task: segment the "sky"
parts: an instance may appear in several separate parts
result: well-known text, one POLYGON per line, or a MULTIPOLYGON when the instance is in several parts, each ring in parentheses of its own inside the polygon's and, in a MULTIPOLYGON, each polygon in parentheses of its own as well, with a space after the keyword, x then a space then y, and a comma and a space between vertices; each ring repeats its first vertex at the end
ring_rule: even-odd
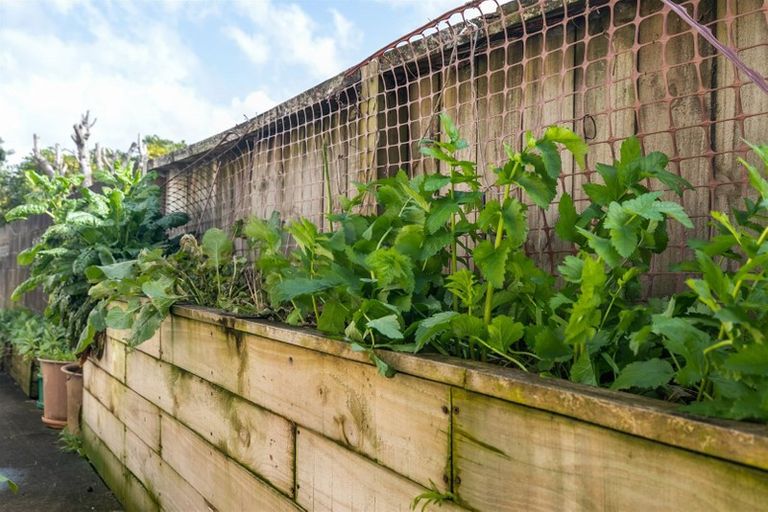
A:
POLYGON ((2 147, 16 151, 12 163, 31 151, 33 133, 38 133, 43 147, 59 143, 71 149, 72 126, 87 109, 97 120, 90 139, 108 147, 126 149, 138 135, 152 134, 192 143, 229 128, 280 103, 360 62, 378 49, 463 2, 455 0, 0 0, 0 137, 5 141, 2 147))

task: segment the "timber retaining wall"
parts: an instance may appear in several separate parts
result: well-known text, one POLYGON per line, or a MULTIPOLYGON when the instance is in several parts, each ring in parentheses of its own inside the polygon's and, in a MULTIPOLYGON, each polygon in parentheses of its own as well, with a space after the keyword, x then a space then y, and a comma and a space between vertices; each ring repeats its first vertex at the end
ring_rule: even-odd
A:
POLYGON ((531 376, 518 371, 440 357, 381 353, 399 371, 394 378, 381 377, 363 354, 353 352, 348 345, 302 330, 230 317, 204 309, 177 307, 154 338, 131 351, 125 346, 123 332, 110 330, 102 357, 86 363, 83 425, 86 449, 94 465, 129 510, 231 511, 318 510, 408 511, 414 498, 430 489, 445 497, 455 497, 439 510, 658 510, 759 510, 768 503, 768 429, 764 426, 697 419, 680 415, 663 402, 531 376))

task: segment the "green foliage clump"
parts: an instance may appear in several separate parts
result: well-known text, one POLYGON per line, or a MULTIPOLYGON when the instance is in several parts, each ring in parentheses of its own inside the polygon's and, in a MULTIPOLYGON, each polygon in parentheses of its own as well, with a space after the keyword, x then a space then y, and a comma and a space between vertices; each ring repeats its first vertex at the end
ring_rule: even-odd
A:
POLYGON ((105 328, 103 307, 97 308, 99 301, 88 295, 90 284, 85 270, 94 265, 108 265, 135 258, 145 248, 169 248, 171 244, 167 236, 168 229, 187 223, 187 216, 182 214, 163 215, 159 188, 152 173, 144 174, 130 162, 109 171, 97 171, 94 175, 96 186, 92 188, 83 187, 81 175, 48 177, 31 170, 26 171, 25 175, 32 189, 25 202, 5 214, 9 221, 27 218, 34 215, 48 215, 52 223, 35 244, 18 255, 18 264, 30 266, 30 277, 18 286, 11 297, 17 300, 25 293, 40 286, 48 296, 48 303, 45 313, 48 321, 63 328, 72 348, 79 353, 92 342, 95 334, 105 328))
MULTIPOLYGON (((666 199, 659 188, 679 197, 691 185, 668 170, 668 158, 657 151, 646 155, 634 136, 623 142, 617 161, 595 166, 599 179, 584 186, 587 203, 582 209, 568 193, 560 194, 554 235, 574 248, 553 273, 543 268, 526 252, 530 208, 552 209, 565 154, 583 169, 588 146, 567 128, 551 127, 538 137, 527 132, 521 148, 505 147, 507 160, 493 170, 493 186, 483 185, 475 164, 458 156, 467 145, 447 116, 441 117, 443 138, 424 142, 422 152, 438 160, 439 172, 411 177, 404 172, 358 186, 356 196, 342 199, 340 211, 327 213, 330 229, 325 232, 305 217, 283 224, 279 217, 246 220, 232 236, 217 229, 207 231, 200 242, 187 235, 176 253, 169 253, 162 243, 87 265, 88 299, 98 302, 91 324, 93 331, 107 326, 133 329, 132 344, 149 338, 175 302, 189 302, 243 314, 276 318, 295 325, 310 325, 367 353, 385 376, 394 372, 375 352, 380 348, 413 353, 426 351, 515 367, 584 384, 634 392, 680 402, 691 412, 738 419, 768 421, 768 354, 765 337, 768 330, 768 182, 764 172, 743 162, 758 199, 746 199, 744 210, 711 213, 719 234, 708 241, 691 242, 696 259, 681 267, 697 275, 688 282, 689 290, 666 298, 643 300, 642 285, 654 257, 667 249, 669 225, 693 226, 680 204, 666 199), (238 238, 253 252, 253 267, 233 251, 238 238), (117 298, 127 301, 127 307, 106 307, 117 298)), ((752 148, 768 169, 768 146, 752 148)), ((440 501, 443 496, 425 494, 424 500, 440 501)))

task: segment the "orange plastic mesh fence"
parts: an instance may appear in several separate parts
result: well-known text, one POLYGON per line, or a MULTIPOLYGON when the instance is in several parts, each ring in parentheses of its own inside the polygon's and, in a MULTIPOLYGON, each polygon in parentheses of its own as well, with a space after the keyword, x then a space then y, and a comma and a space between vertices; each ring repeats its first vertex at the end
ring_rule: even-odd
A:
MULTIPOLYGON (((485 174, 489 196, 495 193, 488 167, 504 162, 504 142, 518 147, 527 129, 537 133, 550 124, 568 125, 591 144, 586 171, 567 159, 558 185, 584 207, 587 200, 581 186, 596 179, 595 163, 613 161, 624 138, 637 133, 646 151, 662 151, 671 157, 670 170, 689 180, 693 186, 681 199, 696 227, 691 231, 672 224, 669 249, 652 263, 647 292, 655 296, 679 287, 681 275, 670 271, 671 264, 687 258, 686 239, 709 236, 709 211, 726 210, 747 193, 745 173, 736 160, 746 155, 745 141, 768 142, 768 95, 669 6, 658 0, 525 0, 506 2, 492 0, 468 3, 390 45, 350 70, 254 119, 159 163, 165 179, 167 211, 188 211, 193 229, 229 228, 238 220, 252 215, 265 217, 277 209, 285 220, 304 216, 322 226, 329 201, 335 210, 340 196, 355 192, 354 183, 391 175, 401 168, 412 174, 437 171, 439 164, 419 154, 420 139, 441 137, 437 114, 447 112, 470 144, 460 157, 478 161, 478 169, 485 174), (324 169, 328 171, 330 186, 324 184, 324 169)), ((768 76, 768 5, 761 0, 691 0, 676 3, 760 76, 768 76)), ((572 247, 554 238, 555 205, 546 211, 529 206, 530 237, 526 250, 550 270, 572 247)))

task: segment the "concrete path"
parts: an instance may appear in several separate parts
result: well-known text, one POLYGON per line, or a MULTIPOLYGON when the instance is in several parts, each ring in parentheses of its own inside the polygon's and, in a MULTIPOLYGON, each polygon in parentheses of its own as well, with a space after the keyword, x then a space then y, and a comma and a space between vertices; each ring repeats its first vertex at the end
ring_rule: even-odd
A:
POLYGON ((6 374, 0 372, 0 472, 15 481, 20 487, 18 494, 12 494, 4 484, 0 492, 0 512, 36 512, 113 511, 122 510, 121 506, 87 461, 75 454, 61 452, 58 447, 58 431, 45 428, 40 419, 41 413, 6 374))

